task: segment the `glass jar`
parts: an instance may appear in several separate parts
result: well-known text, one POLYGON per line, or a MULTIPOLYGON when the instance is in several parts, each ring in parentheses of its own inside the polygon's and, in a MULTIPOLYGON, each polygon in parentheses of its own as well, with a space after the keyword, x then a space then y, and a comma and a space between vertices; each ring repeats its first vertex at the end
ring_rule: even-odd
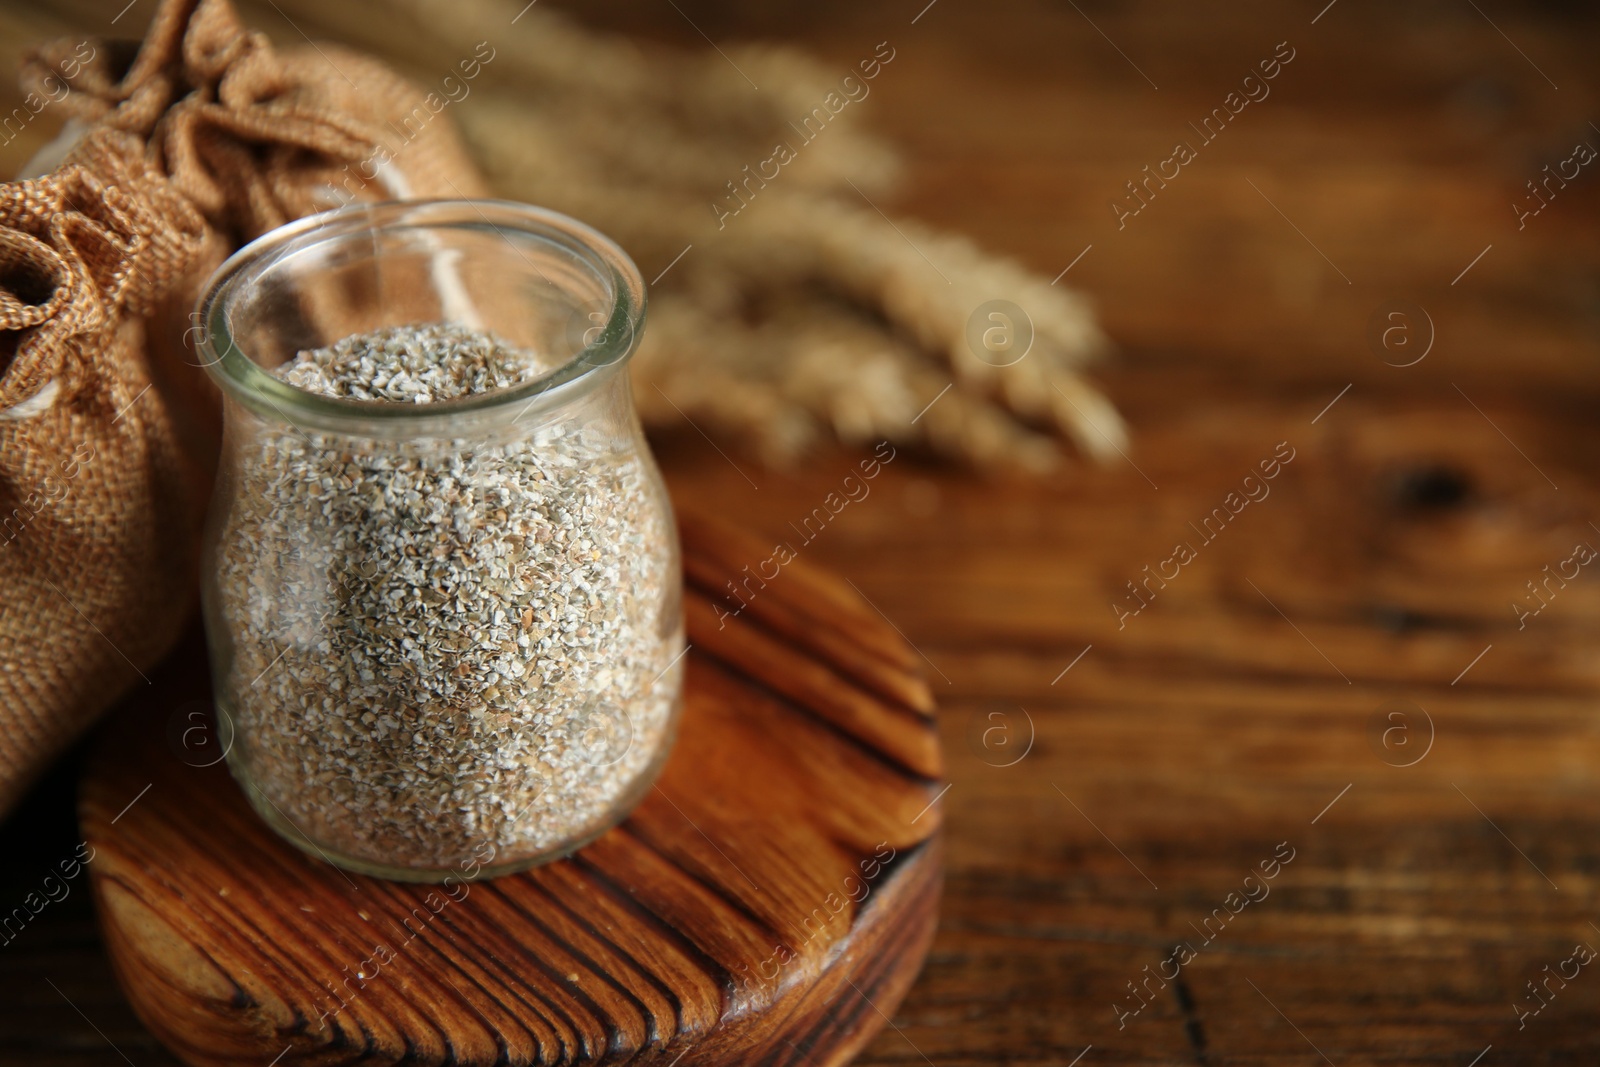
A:
POLYGON ((198 304, 199 349, 225 400, 224 453, 209 522, 203 595, 220 727, 231 770, 262 817, 289 840, 336 865, 379 876, 424 882, 504 873, 568 854, 622 819, 649 789, 669 750, 680 705, 684 640, 678 543, 667 496, 634 410, 626 366, 642 330, 646 294, 637 268, 614 243, 572 218, 496 200, 354 205, 288 225, 248 245, 217 269, 198 304), (473 360, 483 337, 493 342, 464 391, 429 387, 438 366, 473 360))

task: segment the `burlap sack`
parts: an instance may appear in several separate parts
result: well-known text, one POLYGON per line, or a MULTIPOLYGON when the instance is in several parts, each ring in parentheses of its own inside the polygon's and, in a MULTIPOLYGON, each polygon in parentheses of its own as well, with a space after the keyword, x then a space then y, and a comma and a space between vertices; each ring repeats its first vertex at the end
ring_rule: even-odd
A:
POLYGON ((44 177, 0 185, 0 813, 7 811, 34 776, 170 649, 195 603, 198 532, 217 445, 217 404, 186 336, 190 308, 207 273, 237 246, 291 219, 353 199, 483 195, 483 183, 461 147, 443 103, 375 61, 325 43, 277 52, 262 35, 244 30, 223 0, 165 0, 139 47, 114 42, 68 40, 39 49, 24 62, 24 88, 73 87, 56 106, 72 116, 56 165, 44 177))

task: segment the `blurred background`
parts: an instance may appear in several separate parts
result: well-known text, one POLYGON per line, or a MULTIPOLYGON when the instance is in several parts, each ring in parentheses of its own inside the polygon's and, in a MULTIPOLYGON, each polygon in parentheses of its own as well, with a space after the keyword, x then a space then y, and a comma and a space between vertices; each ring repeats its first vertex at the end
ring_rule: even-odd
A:
MULTIPOLYGON (((1020 476, 910 448, 807 552, 853 581, 927 659, 949 765, 946 898, 933 955, 910 996, 862 1064, 1268 1063, 1592 1063, 1599 1048, 1600 978, 1578 977, 1530 1018, 1529 984, 1584 942, 1600 944, 1599 588, 1590 574, 1537 594, 1545 569, 1600 541, 1595 411, 1600 399, 1600 112, 1594 61, 1600 11, 1566 0, 1182 2, 595 2, 536 1, 589 29, 691 54, 762 40, 799 47, 842 75, 884 40, 896 50, 856 118, 901 154, 900 181, 877 207, 959 235, 1088 297, 1113 350, 1087 373, 1129 424, 1129 446, 1098 464, 1072 449, 1054 472, 1020 476), (1271 891, 1132 1019, 1130 986, 1283 842, 1295 853, 1271 891), (1196 128, 1266 60, 1290 54, 1268 87, 1209 139, 1196 128), (1269 457, 1282 471, 1213 538, 1195 529, 1269 457), (1199 550, 1177 578, 1131 590, 1187 540, 1199 550), (1197 149, 1176 177, 1131 191, 1183 141, 1197 149)), ((0 1064, 172 1063, 120 1001, 82 888, 0 952, 0 1064), (45 973, 70 991, 83 1016, 38 981, 45 973)), ((831 490, 864 450, 823 442, 786 464, 686 420, 657 422, 652 435, 675 499, 776 537, 831 490)), ((247 21, 284 45, 325 38, 377 53, 425 83, 436 78, 418 38, 443 5, 280 4, 241 3, 247 21)), ((0 60, 9 71, 36 40, 141 33, 151 2, 0 2, 0 60)), ((70 760, 0 829, 9 897, 73 841, 70 760)), ((50 112, 0 139, 0 167, 13 174, 60 126, 50 112)), ((669 253, 631 247, 648 279, 671 266, 669 253)), ((21 92, 0 85, 0 115, 22 105, 21 92)))

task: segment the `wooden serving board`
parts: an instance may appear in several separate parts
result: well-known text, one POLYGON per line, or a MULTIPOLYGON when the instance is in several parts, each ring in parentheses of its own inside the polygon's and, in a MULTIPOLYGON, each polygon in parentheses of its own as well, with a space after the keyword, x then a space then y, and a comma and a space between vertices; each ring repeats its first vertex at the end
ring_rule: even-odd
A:
POLYGON ((931 701, 912 649, 847 585, 795 559, 734 615, 718 591, 772 555, 772 547, 706 521, 683 522, 689 649, 682 733, 658 786, 624 823, 572 857, 523 874, 436 888, 351 875, 301 854, 255 817, 222 763, 204 767, 204 719, 158 698, 108 727, 87 769, 80 806, 100 920, 118 979, 142 1021, 182 1059, 193 1065, 494 1064, 841 1064, 886 1022, 916 975, 934 930, 940 877, 937 793, 941 769, 931 701))

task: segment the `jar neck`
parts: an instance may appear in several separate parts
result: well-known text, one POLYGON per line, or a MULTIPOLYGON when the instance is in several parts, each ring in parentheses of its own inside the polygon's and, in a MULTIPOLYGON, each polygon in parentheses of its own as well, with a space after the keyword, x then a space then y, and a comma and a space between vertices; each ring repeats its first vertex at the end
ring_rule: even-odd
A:
POLYGON ((245 414, 258 426, 270 427, 282 433, 379 441, 507 441, 525 438, 562 425, 573 427, 612 422, 634 422, 631 388, 624 364, 613 364, 517 404, 465 407, 452 400, 413 405, 404 419, 376 418, 360 413, 350 417, 339 411, 288 409, 266 396, 235 393, 225 394, 225 412, 234 417, 245 414))
POLYGON ((414 201, 352 206, 300 220, 247 245, 214 272, 197 307, 203 363, 231 403, 263 420, 299 429, 378 438, 451 437, 522 430, 560 422, 620 378, 638 343, 644 325, 645 287, 637 269, 618 246, 591 228, 553 212, 502 201, 414 201), (479 330, 530 355, 544 371, 517 385, 425 404, 348 399, 302 390, 279 376, 279 368, 302 352, 375 330, 449 322, 479 330))

